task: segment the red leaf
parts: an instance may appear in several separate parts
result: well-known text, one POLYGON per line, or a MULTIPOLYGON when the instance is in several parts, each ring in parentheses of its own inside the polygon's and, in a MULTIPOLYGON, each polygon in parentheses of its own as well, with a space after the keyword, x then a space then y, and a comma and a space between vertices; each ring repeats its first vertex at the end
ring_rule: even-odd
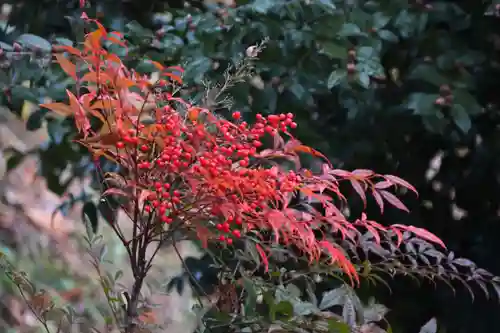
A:
POLYGON ((351 179, 350 180, 350 181, 354 189, 361 198, 363 202, 365 209, 366 207, 366 195, 364 189, 363 189, 361 184, 357 180, 351 179))
POLYGON ((334 244, 327 241, 321 241, 317 244, 325 249, 331 256, 331 264, 335 263, 348 275, 350 279, 352 284, 354 284, 354 279, 359 285, 359 277, 355 268, 351 262, 346 256, 341 249, 337 248, 334 244))
POLYGON ((382 214, 383 214, 384 210, 384 202, 381 195, 377 192, 377 191, 373 190, 372 191, 373 196, 379 207, 382 214))
POLYGON ((395 207, 399 209, 404 211, 409 212, 409 209, 393 194, 387 191, 383 190, 382 190, 378 192, 382 195, 385 200, 395 207))
POLYGON ((352 177, 352 173, 351 172, 339 169, 337 169, 329 171, 334 175, 345 178, 349 178, 352 177))
POLYGON ((352 174, 359 178, 367 178, 374 175, 375 174, 372 170, 362 169, 357 169, 352 171, 352 174))
POLYGON ((108 189, 102 193, 102 197, 103 197, 111 195, 117 195, 129 198, 131 196, 124 191, 120 189, 116 188, 110 188, 108 189))
POLYGON ((393 225, 392 227, 398 228, 412 232, 417 236, 421 238, 437 244, 441 246, 446 249, 446 247, 443 241, 438 237, 432 233, 422 228, 420 228, 413 226, 409 226, 397 224, 398 225, 393 225))
POLYGON ((418 195, 416 188, 406 181, 396 176, 390 175, 384 175, 384 178, 396 184, 406 188, 412 191, 416 194, 418 195))
POLYGON ((256 244, 256 249, 258 252, 264 264, 265 268, 265 272, 268 272, 269 268, 269 262, 267 256, 262 248, 259 244, 256 244))
POLYGON ((390 187, 394 185, 394 183, 390 181, 385 180, 383 181, 377 182, 374 186, 375 189, 385 189, 390 187))

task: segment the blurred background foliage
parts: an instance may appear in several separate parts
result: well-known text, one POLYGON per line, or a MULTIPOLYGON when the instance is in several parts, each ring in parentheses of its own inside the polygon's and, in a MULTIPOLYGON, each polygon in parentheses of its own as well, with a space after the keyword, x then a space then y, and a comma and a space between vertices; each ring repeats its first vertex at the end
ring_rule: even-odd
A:
MULTIPOLYGON (((500 84, 500 1, 344 0, 253 0, 229 1, 93 0, 82 10, 77 0, 17 0, 3 6, 0 24, 0 103, 23 120, 30 131, 44 130, 48 134, 35 148, 22 150, 11 145, 2 147, 7 168, 12 168, 27 155, 39 156, 38 172, 45 178, 50 189, 59 195, 66 192, 70 179, 88 176, 93 170, 85 151, 71 141, 74 133, 71 120, 46 116, 48 111, 35 106, 48 98, 61 100, 72 83, 51 61, 50 43, 70 44, 85 33, 79 16, 85 11, 111 29, 123 32, 128 42, 127 63, 138 71, 148 73, 155 70, 148 60, 184 67, 191 98, 225 115, 231 110, 240 110, 249 120, 257 113, 295 113, 299 126, 296 132, 299 139, 328 155, 338 168, 367 168, 404 177, 418 189, 421 196, 405 198, 412 213, 407 215, 391 210, 380 220, 385 223, 407 223, 427 228, 442 238, 452 251, 499 275, 500 198, 500 121, 498 88, 500 84), (230 103, 219 104, 213 98, 228 66, 237 63, 247 48, 267 38, 268 42, 256 65, 253 78, 229 89, 230 103), (207 81, 215 88, 205 97, 207 81)), ((473 304, 463 287, 454 295, 445 286, 419 285, 401 278, 391 282, 392 295, 386 289, 368 288, 365 295, 374 295, 391 310, 387 317, 396 332, 417 332, 430 317, 436 317, 449 332, 490 332, 500 325, 497 304, 479 296, 473 304)), ((88 200, 86 188, 73 198, 88 200)))

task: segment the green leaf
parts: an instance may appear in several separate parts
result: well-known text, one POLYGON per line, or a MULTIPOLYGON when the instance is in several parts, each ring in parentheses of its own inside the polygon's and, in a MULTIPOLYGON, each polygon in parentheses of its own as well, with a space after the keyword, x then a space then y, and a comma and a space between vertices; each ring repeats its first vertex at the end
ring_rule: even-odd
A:
POLYGON ((358 78, 360 84, 363 88, 368 89, 370 86, 370 77, 365 71, 359 73, 358 78))
POLYGON ((330 318, 329 320, 328 318, 328 328, 329 332, 334 333, 350 333, 351 331, 350 326, 345 323, 341 322, 338 320, 334 318, 330 318))
POLYGON ((341 29, 337 34, 341 37, 352 37, 367 36, 367 34, 362 32, 358 25, 357 25, 353 23, 344 23, 341 29))
POLYGON ((391 31, 390 30, 382 29, 377 31, 379 37, 383 40, 393 43, 397 43, 399 40, 398 36, 391 31))
POLYGON ((466 110, 469 115, 475 115, 479 114, 483 112, 481 105, 477 102, 476 98, 468 91, 464 89, 453 89, 452 94, 454 98, 454 103, 459 104, 466 110))
POLYGON ((471 126, 471 120, 469 116, 463 106, 459 104, 454 104, 451 110, 451 116, 452 116, 455 123, 465 134, 470 130, 471 126))
POLYGON ((344 69, 337 69, 330 73, 330 74, 327 81, 327 85, 328 89, 331 89, 339 85, 347 76, 347 71, 344 69))
POLYGON ((150 30, 145 28, 136 21, 131 21, 125 25, 125 31, 127 35, 135 37, 140 39, 146 37, 151 38, 153 34, 154 33, 150 30))
POLYGON ((73 46, 73 41, 72 41, 69 39, 61 37, 58 37, 54 39, 58 45, 73 46))
POLYGON ((408 77, 408 78, 417 80, 421 80, 428 83, 438 86, 448 83, 448 79, 439 73, 437 69, 433 66, 428 64, 421 64, 412 69, 408 77))
POLYGON ((250 316, 256 312, 257 296, 257 294, 251 280, 245 277, 243 277, 243 287, 247 294, 244 304, 245 314, 250 316))
POLYGON ((44 120, 44 116, 47 114, 48 110, 44 109, 40 109, 31 113, 26 123, 26 129, 29 131, 34 131, 40 129, 42 125, 44 120))
POLYGON ((325 293, 324 294, 319 306, 319 310, 324 310, 333 306, 343 304, 346 296, 347 296, 348 292, 349 291, 345 288, 341 287, 329 291, 325 293))
POLYGON ((407 107, 414 111, 414 114, 422 115, 426 115, 435 114, 438 109, 436 108, 435 103, 436 99, 440 96, 437 94, 418 93, 414 93, 409 96, 407 107))
POLYGON ((278 318, 282 320, 285 319, 289 319, 293 316, 294 312, 294 309, 292 303, 288 301, 282 301, 277 304, 276 305, 273 310, 274 310, 275 315, 278 314, 284 317, 285 318, 278 318))
POLYGON ((17 85, 19 86, 14 86, 11 90, 12 97, 21 101, 29 101, 38 104, 39 102, 38 98, 37 97, 31 88, 25 87, 21 85, 17 85))
POLYGON ((86 226, 90 225, 90 226, 92 233, 90 233, 88 227, 87 229, 87 233, 89 237, 97 232, 98 224, 98 213, 97 208, 93 202, 89 201, 87 201, 82 208, 82 218, 86 226))
POLYGON ((17 38, 16 41, 21 44, 31 49, 39 49, 48 52, 50 52, 52 48, 51 43, 49 42, 45 39, 36 35, 30 34, 23 34, 17 38))
POLYGON ((321 43, 320 52, 326 55, 332 59, 338 59, 342 60, 347 59, 348 53, 347 47, 338 43, 327 41, 328 42, 321 43))
POLYGON ((373 14, 373 28, 378 29, 376 30, 384 28, 389 22, 391 18, 383 13, 381 12, 377 12, 373 14))
POLYGON ((302 100, 303 99, 306 92, 306 91, 303 86, 297 83, 295 83, 290 87, 290 91, 295 95, 298 100, 302 100))
POLYGON ((252 3, 252 9, 256 12, 262 14, 266 14, 276 3, 275 1, 271 0, 257 0, 252 3))

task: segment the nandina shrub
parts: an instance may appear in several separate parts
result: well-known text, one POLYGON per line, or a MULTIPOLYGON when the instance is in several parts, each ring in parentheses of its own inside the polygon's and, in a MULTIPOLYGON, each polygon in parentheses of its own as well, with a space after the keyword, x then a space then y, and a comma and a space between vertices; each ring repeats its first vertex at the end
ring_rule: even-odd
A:
POLYGON ((120 172, 104 174, 107 188, 102 194, 103 198, 110 196, 122 198, 123 208, 133 225, 133 235, 128 239, 118 224, 110 223, 128 252, 135 281, 128 300, 126 325, 130 330, 134 324, 142 285, 153 259, 146 259, 146 249, 153 246, 157 252, 161 240, 170 240, 175 244, 174 234, 200 240, 205 246, 210 242, 229 248, 240 238, 251 237, 266 269, 271 246, 292 247, 312 264, 327 258, 331 266, 340 269, 353 285, 359 283, 358 271, 346 252, 331 235, 339 235, 345 241, 356 247, 363 233, 369 232, 377 243, 392 238, 398 247, 404 242, 403 232, 412 233, 417 237, 444 247, 440 239, 423 229, 402 225, 383 226, 364 215, 352 222, 342 213, 347 200, 338 188, 342 182, 349 182, 365 203, 367 194, 371 195, 382 211, 387 204, 406 211, 406 206, 390 191, 401 187, 416 193, 415 187, 393 175, 380 175, 370 170, 338 170, 320 152, 304 145, 292 135, 296 125, 293 114, 257 115, 253 122, 247 123, 240 112, 234 112, 231 119, 225 119, 204 108, 192 105, 178 96, 182 86, 182 67, 165 67, 152 61, 161 77, 155 81, 126 67, 118 56, 107 50, 111 44, 127 48, 119 32, 109 32, 98 22, 83 16, 83 20, 97 25, 97 29, 87 34, 82 49, 66 46, 54 46, 55 58, 65 72, 76 81, 76 94, 68 90, 69 104, 57 102, 41 105, 63 116, 73 116, 80 136, 76 141, 90 149, 98 169, 100 159, 110 160, 120 166, 120 172), (321 206, 321 211, 309 205, 303 210, 289 204, 297 193, 321 206), (300 165, 304 154, 321 161, 321 170, 314 172, 300 165), (272 237, 261 237, 264 233, 272 237))

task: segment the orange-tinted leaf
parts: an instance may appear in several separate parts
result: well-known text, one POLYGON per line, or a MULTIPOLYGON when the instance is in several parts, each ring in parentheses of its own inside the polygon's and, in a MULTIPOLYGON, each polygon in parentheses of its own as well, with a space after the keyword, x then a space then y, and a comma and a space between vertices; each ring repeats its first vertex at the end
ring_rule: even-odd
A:
POLYGON ((188 119, 194 122, 195 120, 196 122, 198 118, 200 113, 201 109, 197 107, 192 107, 188 109, 188 119))
POLYGON ((379 192, 385 200, 395 207, 399 209, 404 211, 409 212, 409 209, 393 194, 389 192, 384 190, 380 190, 379 192))
POLYGON ((106 56, 106 60, 110 61, 117 64, 122 64, 122 62, 121 60, 116 54, 112 53, 111 54, 107 54, 106 56))
POLYGON ((40 104, 40 106, 49 109, 54 112, 61 115, 66 116, 68 116, 73 115, 74 111, 73 110, 69 105, 62 103, 48 103, 46 104, 40 104))
POLYGON ((177 75, 172 73, 165 72, 161 74, 163 75, 161 76, 165 76, 170 78, 174 81, 175 81, 180 84, 184 83, 183 82, 181 77, 177 75))
POLYGON ((115 81, 116 87, 116 88, 120 89, 129 88, 134 86, 137 84, 134 81, 123 77, 124 78, 119 78, 115 81))
POLYGON ((163 71, 165 67, 163 65, 156 61, 150 60, 149 62, 154 66, 160 71, 163 71))
POLYGON ((69 97, 71 109, 74 111, 75 123, 80 133, 83 133, 85 139, 88 135, 89 130, 90 132, 91 127, 90 123, 88 119, 85 114, 85 112, 82 106, 75 95, 69 91, 67 88, 66 91, 69 97))
POLYGON ((112 82, 112 79, 108 74, 101 72, 98 74, 95 72, 91 72, 84 74, 80 80, 83 82, 90 82, 95 83, 104 84, 108 82, 112 82))
POLYGON ((104 35, 102 31, 100 30, 95 30, 87 35, 84 44, 86 49, 95 50, 100 49, 101 47, 101 41, 104 35))
POLYGON ((62 54, 61 53, 57 53, 56 52, 55 57, 57 61, 65 73, 71 77, 75 80, 77 80, 76 71, 76 65, 72 63, 69 59, 62 54))
POLYGON ((108 37, 107 40, 115 44, 117 44, 121 46, 126 47, 125 43, 117 38, 113 37, 108 37))

